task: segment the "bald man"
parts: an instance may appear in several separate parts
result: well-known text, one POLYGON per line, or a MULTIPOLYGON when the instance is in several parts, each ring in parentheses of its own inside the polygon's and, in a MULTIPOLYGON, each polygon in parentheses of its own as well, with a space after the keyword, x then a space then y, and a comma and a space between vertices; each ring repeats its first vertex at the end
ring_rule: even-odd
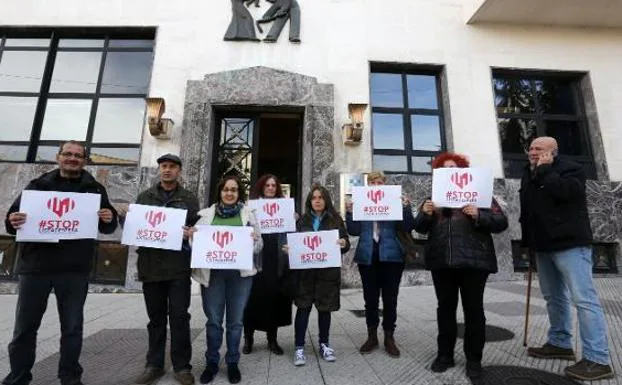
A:
POLYGON ((528 355, 536 358, 576 360, 572 345, 572 319, 570 301, 574 303, 578 313, 579 329, 582 345, 582 360, 564 369, 566 375, 584 381, 597 380, 614 377, 610 364, 607 340, 607 327, 602 307, 592 281, 592 233, 589 221, 586 198, 585 183, 586 178, 581 165, 558 156, 558 146, 556 140, 550 137, 540 137, 533 140, 529 148, 529 163, 525 168, 520 190, 522 239, 523 246, 528 247, 535 252, 541 291, 546 301, 550 325, 547 341, 542 347, 528 347, 528 355))

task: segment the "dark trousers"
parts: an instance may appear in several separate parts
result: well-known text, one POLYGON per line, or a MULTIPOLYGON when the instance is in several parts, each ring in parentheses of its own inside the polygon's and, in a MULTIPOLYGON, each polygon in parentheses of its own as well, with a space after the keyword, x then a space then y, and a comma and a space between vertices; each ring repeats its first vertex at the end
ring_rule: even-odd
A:
MULTIPOLYGON (((305 336, 307 331, 309 319, 312 307, 305 307, 303 308, 297 308, 295 319, 295 347, 297 348, 304 347, 305 343, 305 336)), ((318 311, 319 344, 323 343, 328 345, 329 341, 329 333, 331 322, 331 312, 327 311, 318 311)))
MULTIPOLYGON (((267 340, 270 342, 276 342, 277 340, 278 331, 278 327, 270 327, 267 331, 266 329, 267 340)), ((245 325, 244 328, 244 334, 245 338, 254 338, 254 334, 255 330, 245 325)))
POLYGON ((170 325, 171 339, 171 346, 170 350, 172 364, 175 372, 192 369, 190 363, 191 355, 190 326, 190 315, 188 311, 190 304, 191 285, 190 278, 143 283, 143 291, 149 322, 147 326, 149 337, 149 346, 146 361, 146 367, 164 368, 165 351, 167 334, 167 320, 170 325))
POLYGON ((397 302, 402 274, 405 266, 403 262, 379 262, 378 257, 378 247, 375 243, 372 258, 372 265, 367 265, 359 264, 358 267, 362 282, 365 307, 366 322, 368 329, 377 329, 379 322, 379 299, 382 295, 383 309, 383 330, 393 332, 396 326, 397 312, 397 302))
POLYGON ((438 356, 453 357, 457 334, 456 312, 459 292, 461 297, 465 321, 464 342, 464 352, 468 361, 481 361, 485 340, 485 317, 483 305, 483 297, 485 286, 489 273, 485 271, 466 269, 441 269, 432 271, 432 276, 438 303, 437 313, 438 333, 438 356))
POLYGON ((79 359, 82 347, 83 327, 83 310, 88 290, 88 274, 83 273, 65 274, 33 275, 19 275, 19 287, 13 338, 8 348, 11 371, 2 383, 6 385, 27 385, 32 379, 31 370, 35 362, 37 333, 47 307, 49 295, 53 288, 56 298, 61 330, 60 353, 58 376, 62 382, 81 378, 83 370, 79 363, 79 359))

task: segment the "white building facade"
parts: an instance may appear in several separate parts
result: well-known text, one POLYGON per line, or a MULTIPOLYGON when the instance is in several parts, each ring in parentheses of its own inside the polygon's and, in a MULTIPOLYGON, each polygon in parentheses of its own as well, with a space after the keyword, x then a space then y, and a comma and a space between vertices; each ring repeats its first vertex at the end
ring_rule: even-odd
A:
MULTIPOLYGON (((446 149, 468 155, 473 166, 490 167, 496 179, 495 191, 510 216, 511 228, 495 239, 500 262, 499 279, 512 279, 525 264, 521 259, 517 178, 526 159, 523 150, 534 135, 557 136, 562 152, 585 165, 595 239, 595 264, 604 272, 616 272, 622 226, 622 131, 619 127, 622 117, 622 4, 615 9, 605 0, 586 2, 494 0, 401 0, 387 1, 355 0, 277 1, 274 6, 286 5, 284 16, 258 26, 256 22, 271 13, 272 2, 211 1, 111 0, 107 2, 6 0, 0 18, 0 186, 3 213, 29 180, 48 168, 60 140, 86 140, 94 163, 89 168, 107 187, 114 204, 131 203, 139 191, 152 184, 158 156, 168 152, 179 153, 184 160, 184 181, 207 205, 216 177, 236 169, 251 183, 266 171, 282 176, 299 205, 314 181, 326 184, 339 204, 343 201, 343 176, 382 169, 417 202, 430 194, 430 158, 446 149), (147 121, 146 98, 162 98, 166 103, 164 133, 154 137, 147 121), (286 25, 277 40, 271 42, 271 28, 278 23, 286 25), (360 139, 342 127, 350 123, 362 128, 360 139)), ((93 275, 94 281, 122 283, 133 287, 134 251, 118 244, 119 233, 102 240, 93 275)), ((10 280, 17 249, 9 236, 2 238, 4 276, 10 280)), ((429 281, 415 262, 405 273, 405 285, 429 281)), ((349 256, 345 259, 344 282, 350 286, 359 284, 349 256)))

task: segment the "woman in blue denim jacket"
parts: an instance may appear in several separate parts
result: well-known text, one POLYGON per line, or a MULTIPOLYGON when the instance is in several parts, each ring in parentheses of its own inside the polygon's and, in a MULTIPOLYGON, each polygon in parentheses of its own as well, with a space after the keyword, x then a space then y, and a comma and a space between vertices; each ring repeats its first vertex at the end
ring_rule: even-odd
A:
MULTIPOLYGON (((414 219, 409 201, 403 197, 403 221, 353 221, 351 202, 347 204, 346 222, 349 235, 360 236, 354 259, 358 266, 362 282, 365 305, 366 324, 368 329, 368 338, 358 350, 364 354, 369 353, 379 346, 377 328, 379 324, 379 298, 382 294, 383 308, 383 317, 384 343, 386 352, 392 357, 400 357, 400 352, 395 343, 393 335, 395 329, 397 316, 396 309, 400 283, 405 264, 404 253, 398 239, 398 230, 410 234, 414 227, 414 219)), ((384 174, 379 171, 368 174, 368 185, 384 185, 386 181, 384 174)))

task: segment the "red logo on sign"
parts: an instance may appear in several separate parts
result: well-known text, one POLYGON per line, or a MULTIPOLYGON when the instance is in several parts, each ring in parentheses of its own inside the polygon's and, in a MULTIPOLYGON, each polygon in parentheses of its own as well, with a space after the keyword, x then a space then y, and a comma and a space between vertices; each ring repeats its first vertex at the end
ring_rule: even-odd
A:
POLYGON ((318 247, 319 247, 322 242, 321 237, 316 235, 314 236, 308 236, 304 238, 303 243, 304 245, 308 247, 313 251, 318 247))
POLYGON ((221 248, 223 248, 233 240, 233 234, 230 232, 226 231, 222 232, 220 231, 216 231, 213 235, 212 237, 214 242, 221 248))
POLYGON ((48 200, 47 203, 47 207, 60 218, 67 213, 75 208, 75 202, 69 198, 59 198, 55 197, 48 200))
POLYGON ((376 204, 384 198, 384 192, 381 190, 370 190, 369 192, 368 190, 367 196, 370 200, 376 204))
POLYGON ((264 212, 265 212, 270 216, 272 217, 273 216, 280 210, 280 206, 275 202, 273 203, 266 203, 263 207, 264 212))
POLYGON ((461 189, 468 185, 473 180, 473 176, 470 173, 466 172, 463 173, 457 172, 451 175, 451 182, 458 186, 461 189))
POLYGON ((166 216, 164 212, 160 211, 150 211, 145 214, 145 218, 150 226, 155 228, 156 226, 160 224, 166 220, 166 216))

